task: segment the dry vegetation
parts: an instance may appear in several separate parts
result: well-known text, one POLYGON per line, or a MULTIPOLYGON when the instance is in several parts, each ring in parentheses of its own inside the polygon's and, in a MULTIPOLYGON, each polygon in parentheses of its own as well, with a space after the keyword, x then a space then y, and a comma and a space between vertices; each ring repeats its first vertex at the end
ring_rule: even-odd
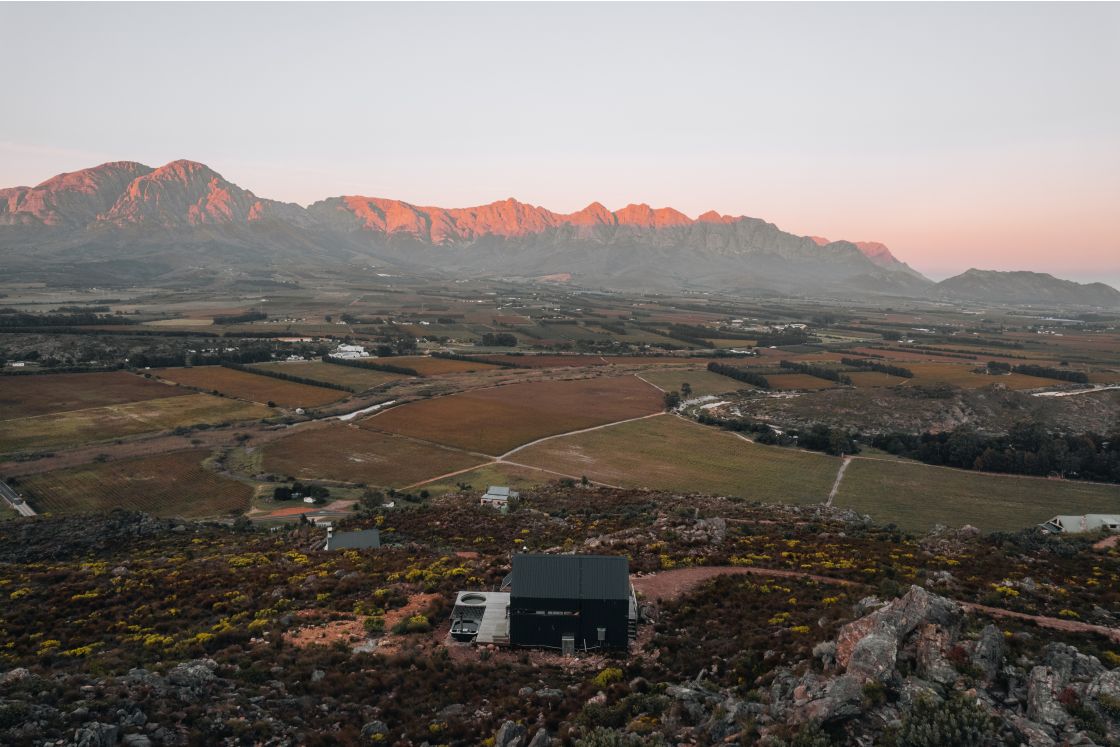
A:
POLYGON ((264 406, 197 393, 188 395, 80 410, 8 421, 0 431, 0 453, 86 444, 139 434, 156 432, 183 426, 212 425, 264 418, 275 413, 264 406))
POLYGON ((123 371, 101 373, 79 373, 6 376, 0 378, 0 421, 107 405, 171 397, 190 393, 123 371))
POLYGON ((479 362, 424 356, 402 356, 392 358, 384 361, 389 364, 415 370, 422 376, 435 376, 476 371, 493 370, 495 366, 479 362))
POLYGON ((214 473, 203 466, 202 461, 210 454, 205 448, 145 457, 135 458, 32 476, 23 479, 22 484, 37 511, 53 513, 76 513, 121 508, 144 511, 159 516, 205 517, 241 512, 247 509, 253 490, 250 486, 214 473))
POLYGON ((347 396, 346 392, 301 384, 218 366, 193 367, 153 370, 153 374, 167 380, 205 391, 212 391, 252 402, 263 403, 272 402, 281 407, 315 407, 339 400, 347 396))
POLYGON ((662 395, 653 387, 633 377, 617 377, 580 380, 514 384, 430 399, 391 409, 363 421, 362 427, 407 435, 435 442, 498 456, 515 447, 542 437, 640 416, 658 411, 662 406, 662 395))
POLYGON ((272 371, 337 385, 346 386, 358 391, 407 378, 404 375, 350 366, 342 366, 320 361, 292 361, 255 364, 251 367, 268 371, 272 371))
POLYGON ((299 478, 323 479, 390 487, 400 487, 478 464, 485 459, 458 451, 418 442, 408 438, 363 429, 352 425, 333 424, 325 428, 301 431, 265 446, 263 468, 271 473, 299 478))

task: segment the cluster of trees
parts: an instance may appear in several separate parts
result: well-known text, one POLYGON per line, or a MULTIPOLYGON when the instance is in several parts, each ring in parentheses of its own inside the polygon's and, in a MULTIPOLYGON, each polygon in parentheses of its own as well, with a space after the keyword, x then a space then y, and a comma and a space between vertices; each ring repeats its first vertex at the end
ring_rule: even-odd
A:
POLYGON ((102 325, 132 325, 137 321, 114 315, 104 315, 86 311, 71 313, 49 313, 41 314, 22 312, 12 308, 2 308, 0 312, 0 328, 50 327, 67 326, 102 325))
POLYGON ((807 331, 799 329, 789 329, 776 332, 760 334, 754 336, 757 345, 763 347, 805 344, 811 342, 817 341, 817 338, 810 335, 807 331))
POLYGON ((841 364, 853 367, 876 371, 895 376, 906 378, 913 378, 913 371, 904 367, 882 363, 875 360, 867 359, 858 359, 845 357, 841 359, 841 364))
POLYGON ((712 372, 718 374, 764 389, 768 389, 770 385, 766 377, 758 373, 748 370, 725 364, 713 361, 708 364, 707 369, 712 372))
POLYGON ((831 427, 825 424, 815 424, 805 431, 790 430, 780 433, 766 423, 748 418, 724 418, 702 411, 697 417, 698 422, 705 425, 713 425, 729 431, 753 433, 755 442, 768 445, 786 446, 795 445, 806 449, 819 451, 834 455, 857 454, 861 450, 855 437, 845 429, 831 427))
POLYGON ((237 363, 226 363, 221 364, 225 367, 258 375, 266 376, 290 382, 350 392, 357 391, 352 387, 285 373, 274 369, 255 368, 237 363))
POLYGON ((330 492, 328 488, 314 484, 305 485, 297 481, 293 483, 291 487, 285 486, 279 486, 274 489, 273 494, 273 500, 284 501, 302 497, 309 497, 314 499, 316 503, 321 504, 330 496, 330 492))
POLYGON ((850 377, 834 369, 829 367, 785 360, 781 360, 779 364, 781 368, 823 379, 849 385, 852 383, 850 377))
POLYGON ((1014 366, 1013 372, 1036 377, 1048 378, 1077 383, 1088 383, 1088 376, 1083 372, 1065 369, 1045 367, 1031 364, 1022 364, 1014 366))
POLYGON ((1106 482, 1120 482, 1120 429, 1107 436, 1089 432, 1078 434, 1050 433, 1039 423, 1025 422, 1014 425, 1007 435, 984 435, 963 426, 950 432, 913 434, 893 433, 877 435, 872 440, 872 445, 885 451, 931 464, 985 471, 1039 476, 1058 475, 1063 477, 1106 482))
POLYGON ((1009 374, 1012 368, 1010 363, 995 361, 989 361, 986 365, 987 373, 991 375, 1002 375, 1009 374))
POLYGON ((391 373, 395 373, 408 376, 420 376, 419 372, 412 368, 383 363, 379 363, 368 359, 344 359, 336 358, 326 355, 321 359, 325 362, 338 365, 377 370, 391 373))
POLYGON ((515 347, 518 343, 516 336, 510 333, 501 332, 497 333, 487 332, 481 336, 480 345, 488 347, 515 347))
POLYGON ((214 324, 219 325, 225 325, 245 323, 264 320, 269 317, 266 313, 259 311, 252 311, 234 315, 215 316, 213 319, 214 324))

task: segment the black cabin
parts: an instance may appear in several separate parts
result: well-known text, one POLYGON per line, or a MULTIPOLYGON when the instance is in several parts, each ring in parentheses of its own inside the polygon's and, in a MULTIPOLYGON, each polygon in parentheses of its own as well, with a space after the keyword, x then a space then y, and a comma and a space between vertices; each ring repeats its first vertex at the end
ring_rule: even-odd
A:
POLYGON ((509 618, 509 636, 511 645, 554 648, 568 652, 593 649, 627 649, 631 629, 632 597, 627 558, 614 556, 521 554, 513 556, 510 589, 509 618))

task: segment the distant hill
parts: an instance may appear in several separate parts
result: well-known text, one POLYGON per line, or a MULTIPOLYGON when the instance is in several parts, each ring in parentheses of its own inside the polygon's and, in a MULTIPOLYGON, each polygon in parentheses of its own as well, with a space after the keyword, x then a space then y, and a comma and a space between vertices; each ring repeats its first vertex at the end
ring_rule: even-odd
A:
POLYGON ((986 300, 995 302, 1013 304, 1056 304, 1113 307, 1120 307, 1120 291, 1100 282, 1084 284, 1057 278, 1049 274, 1024 271, 1007 272, 970 269, 964 273, 939 282, 936 287, 939 294, 948 298, 986 300))
POLYGON ((790 234, 761 219, 708 212, 693 219, 674 208, 632 204, 613 212, 597 202, 568 215, 510 199, 470 208, 425 207, 390 199, 352 195, 331 197, 305 207, 258 197, 201 163, 181 159, 157 168, 134 162, 114 162, 54 177, 37 186, 0 189, 0 261, 7 271, 32 279, 108 283, 186 279, 235 270, 261 272, 368 265, 453 277, 558 278, 582 286, 846 295, 937 296, 984 299, 1116 305, 1105 285, 1090 293, 1060 291, 1042 283, 1043 296, 1032 296, 1029 284, 995 294, 975 281, 934 284, 898 258, 883 243, 838 241, 790 234))

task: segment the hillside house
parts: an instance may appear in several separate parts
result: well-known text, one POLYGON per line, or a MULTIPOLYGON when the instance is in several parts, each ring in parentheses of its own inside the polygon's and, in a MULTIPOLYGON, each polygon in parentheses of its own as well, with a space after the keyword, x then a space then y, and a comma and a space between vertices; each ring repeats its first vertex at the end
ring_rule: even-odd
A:
POLYGON ((485 494, 481 497, 480 502, 481 505, 504 510, 508 510, 509 500, 519 498, 519 492, 511 490, 508 486, 490 486, 485 494))
POLYGON ((1083 533, 1099 531, 1103 529, 1112 533, 1120 533, 1120 514, 1087 514, 1085 515, 1058 515, 1040 525, 1044 530, 1054 533, 1083 533))
POLYGON ((375 549, 380 547, 379 529, 375 528, 346 532, 335 532, 332 528, 328 528, 325 550, 362 549, 375 549))
POLYGON ((512 569, 499 592, 459 591, 451 617, 451 635, 455 640, 560 650, 567 655, 580 651, 611 649, 626 650, 636 633, 637 603, 629 578, 628 559, 616 556, 520 554, 513 556, 512 569))

